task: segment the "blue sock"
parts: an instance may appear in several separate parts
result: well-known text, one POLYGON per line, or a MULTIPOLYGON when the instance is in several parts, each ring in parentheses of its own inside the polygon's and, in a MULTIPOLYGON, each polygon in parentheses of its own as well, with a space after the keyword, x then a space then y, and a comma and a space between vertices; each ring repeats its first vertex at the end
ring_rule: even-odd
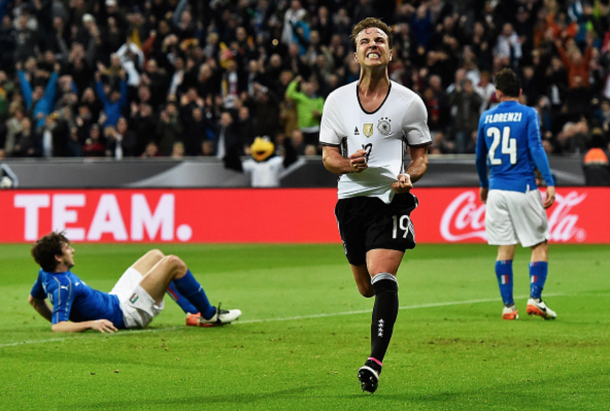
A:
POLYGON ((173 282, 180 294, 182 294, 197 310, 204 318, 209 319, 215 314, 216 308, 210 304, 208 299, 201 285, 197 281, 188 269, 186 274, 183 278, 175 279, 173 282))
POLYGON ((529 263, 530 285, 530 298, 540 299, 542 291, 544 287, 548 271, 548 262, 540 261, 529 263))
POLYGON ((502 299, 505 305, 514 305, 513 294, 513 279, 512 260, 500 260, 495 263, 495 270, 502 299))
POLYGON ((200 311, 190 303, 183 295, 179 293, 174 283, 175 282, 171 282, 168 288, 167 293, 183 310, 186 313, 196 314, 200 311))

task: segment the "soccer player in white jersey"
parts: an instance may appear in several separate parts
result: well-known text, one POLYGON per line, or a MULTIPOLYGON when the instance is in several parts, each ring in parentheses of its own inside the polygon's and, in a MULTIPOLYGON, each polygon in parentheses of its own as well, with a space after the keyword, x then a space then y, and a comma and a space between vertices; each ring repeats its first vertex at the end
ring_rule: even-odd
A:
POLYGON ((175 255, 164 255, 160 250, 152 250, 148 252, 128 268, 111 291, 107 293, 92 288, 70 271, 74 264, 74 249, 63 233, 53 232, 39 239, 32 247, 31 253, 40 268, 37 279, 32 288, 28 301, 39 314, 52 324, 52 330, 56 332, 80 332, 92 329, 103 333, 108 332, 112 333, 120 329, 146 327, 163 309, 163 297, 170 286, 174 291, 173 299, 179 297, 178 304, 184 309, 189 309, 191 314, 187 314, 187 325, 210 326, 227 324, 241 316, 241 310, 222 310, 211 305, 201 285, 197 282, 184 262, 175 255))
POLYGON ((357 373, 363 390, 373 393, 377 387, 383 359, 389 344, 399 308, 397 272, 405 251, 415 246, 415 235, 410 214, 418 205, 417 198, 410 193, 414 183, 426 173, 428 161, 427 147, 431 142, 425 105, 416 93, 389 79, 388 66, 392 58, 392 30, 378 18, 366 18, 355 26, 351 34, 356 50, 354 57, 361 67, 359 80, 334 90, 326 99, 321 123, 320 142, 323 147, 323 163, 328 170, 341 176, 338 183, 338 200, 335 211, 346 256, 352 270, 359 292, 366 298, 375 296, 371 327, 371 354, 357 373), (411 152, 409 165, 405 168, 407 149, 411 152))
POLYGON ((546 306, 541 297, 548 271, 548 251, 549 227, 545 209, 550 207, 555 199, 555 184, 541 140, 538 113, 532 108, 519 103, 521 92, 519 77, 510 69, 503 69, 495 77, 496 94, 500 104, 482 113, 479 123, 476 153, 476 164, 480 182, 480 198, 486 205, 486 231, 489 244, 498 246, 495 270, 504 305, 502 318, 506 320, 517 320, 518 312, 513 299, 513 262, 516 244, 531 248, 531 259, 529 264, 530 286, 530 297, 527 303, 526 312, 531 315, 537 315, 547 320, 556 318, 556 313, 546 306), (546 197, 543 201, 536 182, 535 168, 539 170, 546 184, 546 197))

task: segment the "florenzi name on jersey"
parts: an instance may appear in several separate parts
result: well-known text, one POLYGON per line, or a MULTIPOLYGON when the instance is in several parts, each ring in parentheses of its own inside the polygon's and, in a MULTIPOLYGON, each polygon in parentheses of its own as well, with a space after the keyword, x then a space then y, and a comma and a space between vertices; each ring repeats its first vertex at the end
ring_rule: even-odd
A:
POLYGON ((498 113, 491 115, 486 115, 484 124, 496 123, 503 122, 520 122, 522 118, 522 112, 509 112, 505 113, 498 113))

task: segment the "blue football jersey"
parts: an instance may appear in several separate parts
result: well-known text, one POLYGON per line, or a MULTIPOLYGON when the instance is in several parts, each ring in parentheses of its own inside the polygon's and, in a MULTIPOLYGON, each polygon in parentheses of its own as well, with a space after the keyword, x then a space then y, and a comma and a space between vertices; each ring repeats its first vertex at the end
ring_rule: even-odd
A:
POLYGON ((479 123, 476 151, 476 164, 481 186, 493 189, 524 192, 538 188, 535 179, 535 167, 539 170, 547 185, 551 186, 555 185, 550 169, 547 157, 542 145, 538 113, 532 108, 521 104, 516 101, 504 101, 495 107, 486 111, 481 115, 479 123), (486 172, 489 165, 489 178, 486 172))
POLYGON ((64 321, 80 322, 93 320, 106 319, 110 321, 119 329, 125 328, 122 310, 117 296, 106 293, 93 289, 85 283, 77 276, 71 272, 50 273, 40 269, 38 275, 31 292, 31 296, 38 299, 48 298, 53 307, 52 324, 64 321))

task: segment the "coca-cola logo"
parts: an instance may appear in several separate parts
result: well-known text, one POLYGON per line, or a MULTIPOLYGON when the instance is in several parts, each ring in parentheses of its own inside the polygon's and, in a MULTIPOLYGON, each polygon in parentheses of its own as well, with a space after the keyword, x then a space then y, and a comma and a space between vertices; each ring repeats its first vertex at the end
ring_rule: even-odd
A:
MULTIPOLYGON (((485 204, 477 204, 477 193, 473 191, 466 191, 457 196, 448 206, 443 213, 440 224, 440 231, 442 236, 446 241, 455 242, 478 238, 486 241, 485 224, 485 204)), ((551 241, 562 242, 567 242, 573 239, 582 243, 586 238, 586 231, 578 226, 579 214, 571 212, 573 208, 583 202, 587 194, 580 194, 576 191, 572 191, 565 195, 557 194, 555 203, 551 209, 549 217, 549 226, 551 241)))
POLYGON ((572 191, 564 196, 557 194, 555 203, 551 210, 549 217, 549 224, 551 236, 551 241, 564 242, 574 239, 579 242, 583 242, 586 238, 586 231, 577 225, 580 216, 576 213, 571 213, 572 208, 582 203, 587 196, 587 193, 581 194, 575 191, 572 191))
POLYGON ((479 238, 487 241, 485 230, 485 204, 477 205, 475 202, 477 196, 474 191, 466 191, 454 199, 445 210, 441 219, 440 226, 441 235, 446 240, 450 242, 455 242, 475 238, 479 238))

